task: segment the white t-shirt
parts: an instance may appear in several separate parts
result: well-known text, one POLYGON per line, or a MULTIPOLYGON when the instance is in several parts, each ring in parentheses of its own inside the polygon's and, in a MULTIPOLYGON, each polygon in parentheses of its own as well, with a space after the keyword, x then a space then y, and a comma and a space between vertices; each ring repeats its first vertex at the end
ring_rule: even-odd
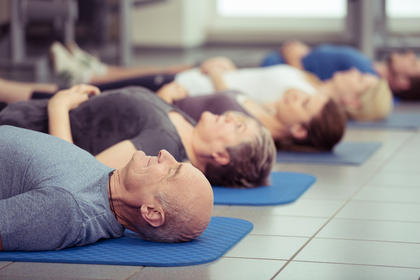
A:
MULTIPOLYGON (((258 68, 243 68, 236 71, 226 72, 224 75, 224 79, 229 89, 240 91, 256 101, 263 102, 273 101, 279 98, 289 89, 297 89, 310 94, 314 94, 318 91, 306 80, 304 72, 298 69, 288 65, 275 65, 270 67, 258 68)), ((184 86, 191 96, 211 94, 215 92, 214 86, 211 80, 208 76, 201 73, 199 68, 195 68, 181 72, 175 76, 175 81, 184 86)))

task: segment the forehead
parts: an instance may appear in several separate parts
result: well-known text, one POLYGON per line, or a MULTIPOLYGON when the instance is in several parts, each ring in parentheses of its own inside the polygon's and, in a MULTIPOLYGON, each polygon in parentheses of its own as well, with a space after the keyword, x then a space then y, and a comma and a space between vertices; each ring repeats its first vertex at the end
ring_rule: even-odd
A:
POLYGON ((167 179, 172 182, 177 183, 181 183, 185 184, 187 182, 198 182, 203 180, 201 179, 205 179, 204 175, 196 168, 191 164, 186 162, 182 163, 180 163, 173 172, 167 179))

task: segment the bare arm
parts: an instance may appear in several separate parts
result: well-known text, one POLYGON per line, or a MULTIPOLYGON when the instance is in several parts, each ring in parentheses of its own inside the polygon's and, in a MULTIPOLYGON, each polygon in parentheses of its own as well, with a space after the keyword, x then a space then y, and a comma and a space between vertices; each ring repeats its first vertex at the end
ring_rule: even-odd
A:
POLYGON ((229 88, 226 83, 224 77, 223 78, 224 71, 220 71, 219 69, 215 68, 216 69, 211 69, 208 73, 208 75, 210 78, 214 86, 216 91, 225 91, 229 89, 229 88))
POLYGON ((100 153, 101 154, 96 155, 96 159, 97 159, 104 164, 110 167, 116 169, 124 168, 131 159, 133 155, 137 150, 133 143, 129 140, 125 140, 114 145, 100 153))
POLYGON ((174 101, 182 99, 188 96, 188 93, 186 89, 175 81, 172 82, 167 84, 166 84, 157 91, 156 93, 159 97, 165 101, 170 104, 173 104, 174 101))
POLYGON ((74 109, 78 107, 80 104, 89 99, 89 95, 96 95, 100 93, 99 89, 93 86, 87 85, 76 85, 69 89, 58 92, 54 97, 49 100, 48 105, 49 130, 49 134, 50 134, 65 140, 73 144, 73 141, 71 132, 70 123, 69 112, 74 109))
POLYGON ((287 42, 281 47, 280 51, 287 64, 288 64, 299 69, 304 70, 303 63, 302 65, 302 60, 305 56, 309 54, 311 50, 309 46, 299 41, 293 40, 288 42, 287 42))
POLYGON ((202 73, 208 75, 212 81, 216 91, 223 91, 229 89, 224 79, 223 74, 229 71, 236 71, 237 69, 233 62, 229 58, 225 57, 214 57, 216 58, 211 58, 203 62, 200 69, 202 73))

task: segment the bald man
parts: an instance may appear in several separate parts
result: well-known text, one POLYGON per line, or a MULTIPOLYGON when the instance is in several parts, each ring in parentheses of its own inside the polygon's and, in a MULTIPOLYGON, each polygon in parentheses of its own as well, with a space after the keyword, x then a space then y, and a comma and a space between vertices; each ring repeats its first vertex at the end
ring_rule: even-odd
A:
POLYGON ((167 151, 162 150, 157 157, 150 157, 139 151, 134 154, 131 161, 122 169, 114 170, 102 164, 87 152, 65 141, 50 135, 8 126, 0 126, 0 214, 0 251, 35 251, 56 250, 93 243, 102 238, 117 238, 122 236, 126 227, 140 234, 143 239, 158 242, 179 242, 188 241, 197 237, 205 230, 211 218, 213 199, 211 186, 203 174, 189 163, 178 163, 167 151))

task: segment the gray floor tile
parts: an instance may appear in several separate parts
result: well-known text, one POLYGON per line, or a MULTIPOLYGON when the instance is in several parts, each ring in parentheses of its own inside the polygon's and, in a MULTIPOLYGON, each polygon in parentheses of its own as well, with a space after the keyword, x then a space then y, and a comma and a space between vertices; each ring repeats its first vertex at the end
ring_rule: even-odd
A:
POLYGON ((348 239, 371 240, 384 241, 420 243, 420 223, 402 222, 377 221, 367 220, 339 219, 334 217, 315 237, 348 239))
POLYGON ((378 265, 385 266, 405 267, 414 268, 420 268, 420 244, 397 243, 385 242, 363 241, 324 239, 319 239, 315 238, 296 256, 295 261, 305 261, 352 264, 378 265))
POLYGON ((391 267, 369 266, 356 265, 334 264, 303 262, 292 262, 287 265, 275 279, 276 280, 299 280, 303 279, 320 280, 338 280, 336 279, 345 280, 397 280, 395 279, 417 280, 420 275, 420 269, 395 268, 391 267))
POLYGON ((285 261, 248 259, 234 258, 222 258, 215 262, 207 264, 186 267, 166 268, 147 267, 142 270, 130 278, 128 280, 136 280, 151 279, 158 280, 171 279, 194 280, 198 279, 203 280, 209 280, 213 279, 217 280, 248 279, 252 280, 257 279, 271 279, 275 274, 285 263, 285 261))
POLYGON ((224 211, 230 207, 226 205, 215 205, 214 204, 213 209, 212 215, 215 216, 217 216, 224 211))
POLYGON ((366 182, 368 178, 373 174, 373 170, 367 170, 361 171, 360 169, 349 166, 334 166, 312 165, 291 165, 289 166, 284 166, 283 169, 285 171, 302 172, 307 173, 314 175, 317 179, 315 185, 327 185, 344 186, 342 185, 358 186, 366 182))
MULTIPOLYGON (((81 278, 63 277, 41 277, 23 276, 4 276, 2 275, 0 279, 3 280, 53 280, 51 279, 58 280, 91 280, 88 278, 81 278)), ((108 280, 115 280, 113 279, 105 279, 108 280)))
POLYGON ((293 256, 304 244, 309 238, 288 237, 270 236, 266 236, 248 235, 231 250, 226 256, 231 257, 249 258, 260 259, 271 259, 286 260, 293 256))
POLYGON ((418 172, 420 169, 420 157, 413 159, 398 159, 394 158, 382 168, 382 171, 389 171, 393 172, 397 171, 408 172, 418 172))
POLYGON ((286 236, 309 237, 313 236, 328 220, 327 218, 296 217, 282 216, 257 216, 259 215, 252 216, 248 214, 244 215, 237 213, 232 217, 236 218, 245 219, 253 223, 254 227, 250 234, 259 235, 277 235, 286 236))
POLYGON ((301 197, 303 199, 313 199, 336 200, 347 200, 353 196, 361 187, 359 186, 337 185, 331 185, 324 184, 324 185, 319 184, 315 184, 315 185, 308 189, 301 197))
POLYGON ((401 185, 406 186, 413 186, 420 187, 420 174, 416 172, 417 173, 415 173, 408 171, 379 171, 369 182, 370 184, 374 184, 393 185, 397 186, 401 185))
POLYGON ((12 263, 13 262, 1 261, 0 264, 0 269, 1 269, 6 266, 12 263))
POLYGON ((400 221, 416 222, 420 222, 420 204, 387 203, 383 202, 374 202, 354 201, 350 201, 336 216, 336 218, 350 218, 354 219, 375 220, 400 221))
POLYGON ((33 263, 15 262, 10 265, 0 270, 0 279, 4 276, 19 276, 24 277, 28 276, 35 277, 68 278, 105 279, 125 279, 142 268, 138 266, 122 266, 100 265, 65 264, 55 263, 33 263))
POLYGON ((358 192, 353 198, 353 200, 368 201, 396 202, 420 203, 420 188, 416 189, 405 188, 397 187, 392 188, 388 187, 365 187, 358 192))
POLYGON ((223 212, 223 215, 232 216, 244 214, 245 215, 258 215, 262 216, 267 215, 293 216, 314 217, 323 217, 330 218, 344 205, 345 201, 336 200, 306 199, 301 198, 296 201, 289 204, 285 204, 277 206, 257 207, 233 206, 223 212))

